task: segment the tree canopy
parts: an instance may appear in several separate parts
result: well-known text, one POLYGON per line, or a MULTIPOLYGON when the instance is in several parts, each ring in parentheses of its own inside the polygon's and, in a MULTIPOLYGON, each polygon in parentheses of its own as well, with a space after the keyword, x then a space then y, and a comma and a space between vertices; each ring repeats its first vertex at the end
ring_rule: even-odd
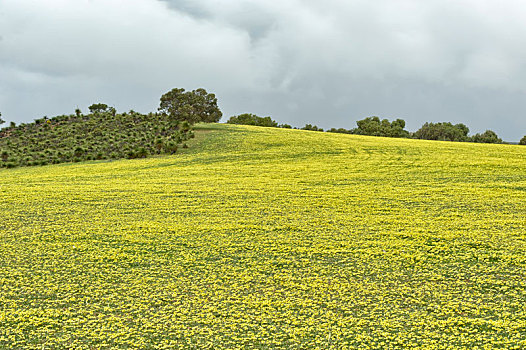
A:
POLYGON ((426 122, 421 128, 414 133, 414 137, 418 139, 436 140, 449 141, 469 141, 468 132, 469 134, 469 128, 465 125, 461 123, 453 125, 452 123, 448 122, 440 122, 438 123, 426 122))
MULTIPOLYGON (((103 103, 97 103, 89 106, 88 109, 89 109, 91 113, 99 113, 108 111, 108 105, 103 103)), ((80 110, 78 110, 78 114, 76 110, 76 115, 80 114, 80 110)))
POLYGON ((226 123, 233 124, 252 125, 256 126, 271 127, 278 127, 278 123, 276 121, 272 120, 270 116, 264 117, 260 117, 254 114, 249 113, 245 113, 237 116, 232 116, 226 123))
POLYGON ((175 88, 161 96, 159 111, 167 115, 172 121, 186 121, 191 124, 202 122, 210 123, 219 121, 222 117, 222 113, 217 105, 217 99, 213 93, 208 93, 205 89, 201 88, 191 91, 186 91, 182 88, 175 88))
POLYGON ((315 131, 319 131, 323 132, 323 128, 318 127, 317 125, 306 124, 303 128, 300 129, 304 130, 315 131))
POLYGON ((498 137, 498 136, 494 131, 490 130, 486 130, 483 134, 478 133, 471 137, 471 141, 473 142, 480 143, 503 143, 502 139, 498 137))
POLYGON ((380 118, 376 116, 372 116, 356 122, 358 127, 352 130, 352 133, 360 135, 378 136, 391 137, 408 137, 410 133, 405 130, 405 121, 401 119, 397 119, 390 123, 387 119, 380 120, 380 118))

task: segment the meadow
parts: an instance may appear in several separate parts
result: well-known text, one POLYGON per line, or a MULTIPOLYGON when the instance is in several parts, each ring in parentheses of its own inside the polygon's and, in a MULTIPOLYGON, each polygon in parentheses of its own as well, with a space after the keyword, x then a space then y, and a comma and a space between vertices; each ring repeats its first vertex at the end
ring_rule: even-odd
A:
POLYGON ((74 163, 0 170, 0 348, 13 349, 188 349, 478 349, 525 349, 526 341, 526 147, 398 139, 260 127, 214 124, 198 126, 189 148, 174 155, 142 159, 74 163))

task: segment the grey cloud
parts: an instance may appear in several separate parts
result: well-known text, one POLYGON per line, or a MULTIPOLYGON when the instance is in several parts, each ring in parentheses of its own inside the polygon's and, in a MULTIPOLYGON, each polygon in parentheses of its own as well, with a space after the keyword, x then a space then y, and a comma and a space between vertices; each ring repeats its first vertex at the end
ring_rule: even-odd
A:
POLYGON ((167 3, 169 7, 179 12, 181 12, 198 19, 208 19, 212 17, 212 14, 204 7, 200 3, 196 1, 188 0, 161 0, 167 3))
POLYGON ((256 41, 265 37, 275 26, 275 17, 264 6, 260 6, 257 2, 247 1, 240 1, 232 5, 225 3, 220 5, 223 10, 217 11, 217 2, 182 0, 160 0, 166 3, 172 9, 177 12, 186 14, 199 20, 212 21, 234 27, 249 34, 251 40, 256 41))
POLYGON ((324 127, 353 127, 356 120, 372 115, 405 118, 410 129, 416 129, 426 121, 464 122, 475 132, 493 129, 506 140, 518 140, 526 131, 526 118, 521 117, 525 106, 522 96, 526 91, 526 48, 522 43, 526 40, 526 4, 512 0, 497 4, 489 1, 465 0, 445 3, 440 0, 419 1, 415 0, 400 1, 330 0, 322 2, 312 0, 277 2, 258 0, 217 1, 213 0, 141 0, 123 5, 123 0, 114 0, 65 3, 51 11, 48 3, 41 5, 24 0, 0 2, 0 13, 4 13, 0 28, 4 40, 0 42, 0 110, 7 119, 26 120, 45 114, 51 115, 71 112, 76 105, 85 106, 98 100, 115 105, 119 109, 155 110, 161 93, 175 86, 190 89, 202 86, 218 95, 225 116, 245 112, 269 115, 280 121, 300 125, 314 123, 324 127))

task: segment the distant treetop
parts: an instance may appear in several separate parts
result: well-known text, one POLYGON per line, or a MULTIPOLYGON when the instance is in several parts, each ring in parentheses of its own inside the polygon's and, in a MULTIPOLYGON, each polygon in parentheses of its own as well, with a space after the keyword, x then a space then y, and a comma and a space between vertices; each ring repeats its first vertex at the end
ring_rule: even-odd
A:
MULTIPOLYGON (((97 104, 93 104, 87 108, 92 112, 90 113, 106 112, 108 109, 108 105, 103 103, 95 103, 97 104)), ((78 110, 79 112, 80 114, 80 110, 78 110)))
POLYGON ((268 127, 278 127, 278 123, 276 121, 272 120, 270 116, 264 117, 260 117, 254 114, 249 113, 245 113, 237 116, 232 116, 226 123, 233 124, 237 124, 248 125, 268 127))

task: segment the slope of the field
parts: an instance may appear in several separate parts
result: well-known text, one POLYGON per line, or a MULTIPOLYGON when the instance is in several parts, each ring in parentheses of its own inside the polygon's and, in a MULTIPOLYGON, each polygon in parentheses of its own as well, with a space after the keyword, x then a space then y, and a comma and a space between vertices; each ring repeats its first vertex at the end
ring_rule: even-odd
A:
POLYGON ((293 130, 223 125, 211 125, 200 131, 188 150, 173 156, 136 160, 83 163, 0 170, 0 348, 26 349, 185 348, 431 348, 526 348, 526 147, 377 138, 293 130))

